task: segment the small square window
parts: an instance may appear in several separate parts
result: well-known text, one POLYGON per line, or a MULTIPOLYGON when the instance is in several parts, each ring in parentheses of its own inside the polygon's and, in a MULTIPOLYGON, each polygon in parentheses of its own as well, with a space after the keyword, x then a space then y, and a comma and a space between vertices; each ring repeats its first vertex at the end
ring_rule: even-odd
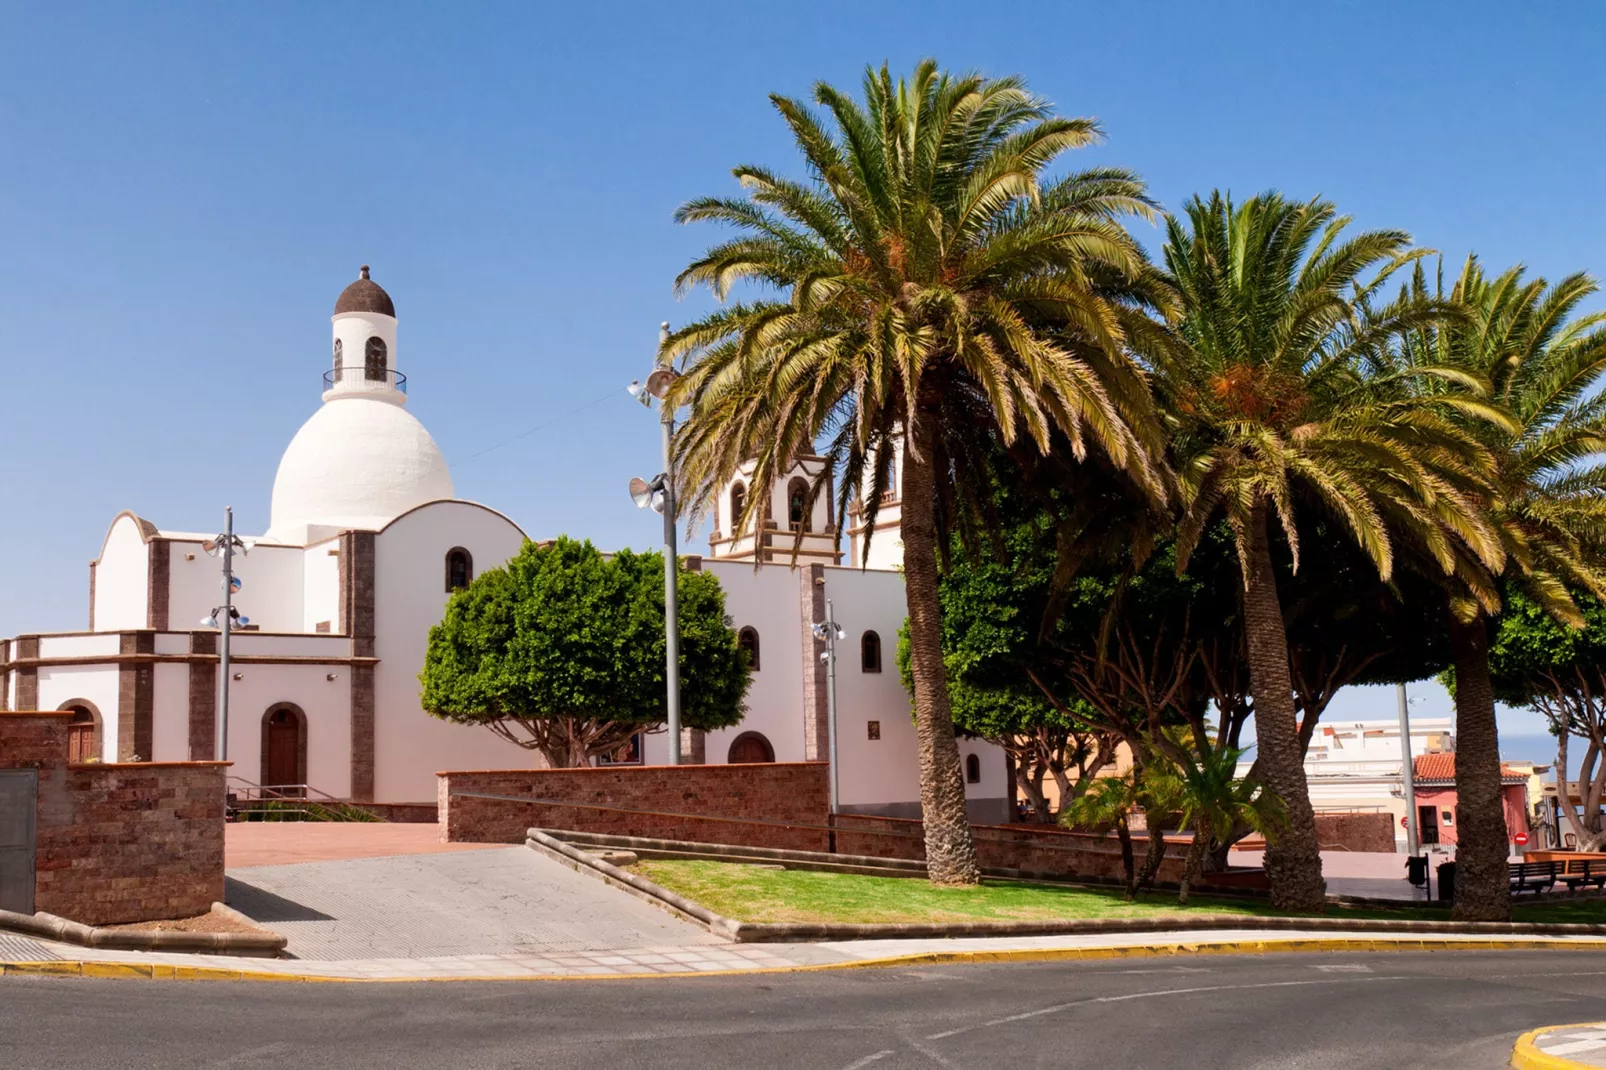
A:
POLYGON ((871 720, 867 722, 867 738, 872 741, 880 740, 881 736, 880 723, 878 720, 871 720))
POLYGON ((1441 820, 1443 825, 1450 826, 1454 824, 1454 816, 1451 810, 1441 810, 1441 820))

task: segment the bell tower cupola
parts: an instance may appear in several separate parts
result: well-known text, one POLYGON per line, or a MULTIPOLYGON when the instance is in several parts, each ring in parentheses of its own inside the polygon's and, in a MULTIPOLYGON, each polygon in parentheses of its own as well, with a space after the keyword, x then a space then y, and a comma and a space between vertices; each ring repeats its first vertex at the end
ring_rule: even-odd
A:
POLYGON ((362 265, 358 279, 346 287, 337 300, 332 318, 333 350, 331 369, 324 375, 324 400, 356 395, 402 404, 406 404, 406 378, 396 367, 396 314, 393 301, 386 291, 371 279, 369 265, 362 265))

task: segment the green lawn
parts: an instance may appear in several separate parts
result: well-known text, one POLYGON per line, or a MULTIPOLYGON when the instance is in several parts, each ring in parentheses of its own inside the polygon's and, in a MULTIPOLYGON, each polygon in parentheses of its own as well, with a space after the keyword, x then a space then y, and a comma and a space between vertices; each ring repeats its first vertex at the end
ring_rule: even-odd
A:
MULTIPOLYGON (((921 923, 982 920, 1040 920, 1150 917, 1204 913, 1267 915, 1274 913, 1265 901, 1193 897, 1187 909, 1178 907, 1174 893, 1149 893, 1134 903, 1124 903, 1120 891, 990 880, 976 889, 942 889, 916 879, 774 869, 761 866, 704 861, 644 860, 632 867, 635 872, 720 914, 747 922, 921 923)), ((1606 901, 1516 907, 1516 921, 1606 922, 1606 901)), ((1395 909, 1333 910, 1329 915, 1363 918, 1448 918, 1446 911, 1423 907, 1395 909)))

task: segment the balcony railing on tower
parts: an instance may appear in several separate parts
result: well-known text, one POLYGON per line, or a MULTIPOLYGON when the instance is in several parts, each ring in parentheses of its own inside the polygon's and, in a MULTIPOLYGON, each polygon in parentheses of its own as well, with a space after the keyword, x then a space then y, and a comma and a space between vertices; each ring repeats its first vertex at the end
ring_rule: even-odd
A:
POLYGON ((332 389, 338 384, 348 388, 355 387, 374 389, 394 389, 404 394, 407 392, 407 377, 401 372, 388 369, 369 369, 357 364, 330 370, 323 372, 323 384, 326 391, 332 389))

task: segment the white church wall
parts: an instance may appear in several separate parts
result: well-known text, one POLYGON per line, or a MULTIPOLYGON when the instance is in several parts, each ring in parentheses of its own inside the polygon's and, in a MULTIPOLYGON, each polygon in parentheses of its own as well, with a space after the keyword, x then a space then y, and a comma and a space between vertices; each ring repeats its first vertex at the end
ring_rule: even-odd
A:
POLYGON ((117 664, 96 665, 42 666, 37 671, 38 699, 36 705, 40 710, 55 710, 72 700, 79 699, 92 703, 102 716, 100 742, 102 761, 117 761, 119 674, 117 664))
POLYGON ((301 708, 307 719, 307 784, 336 798, 350 795, 350 668, 342 664, 246 664, 236 668, 242 679, 230 681, 228 757, 234 764, 229 774, 257 784, 262 776, 262 720, 273 707, 287 702, 301 708))
POLYGON ((456 546, 470 551, 475 575, 505 562, 522 548, 526 536, 510 520, 491 510, 466 502, 446 501, 428 504, 400 517, 377 535, 375 543, 375 598, 376 644, 375 698, 376 800, 384 802, 434 802, 437 771, 451 769, 527 768, 534 765, 534 754, 503 741, 482 727, 454 725, 427 715, 420 706, 418 674, 425 659, 429 629, 441 619, 448 596, 445 590, 445 555, 456 546))
POLYGON ((152 750, 151 761, 189 761, 189 666, 181 663, 156 663, 153 675, 152 750))
MULTIPOLYGON (((726 610, 734 629, 752 626, 759 635, 759 670, 752 674, 752 683, 746 699, 747 712, 739 726, 707 734, 706 755, 708 763, 725 763, 734 738, 748 731, 762 733, 771 744, 778 762, 804 761, 802 618, 799 611, 800 572, 786 565, 764 565, 755 573, 752 563, 704 560, 701 567, 718 578, 725 593, 726 610)), ((645 758, 650 763, 667 762, 669 741, 665 733, 648 736, 645 758)), ((695 686, 695 681, 684 681, 684 686, 695 686)))
POLYGON ((154 638, 154 649, 157 654, 185 654, 189 652, 191 647, 191 637, 189 631, 177 632, 157 633, 154 638))
POLYGON ((145 628, 148 622, 148 603, 149 548, 142 536, 138 524, 132 516, 125 514, 115 520, 110 530, 94 573, 94 627, 98 632, 145 628))
POLYGON ((317 632, 320 624, 327 624, 327 631, 335 635, 343 631, 345 625, 339 618, 339 604, 340 598, 338 538, 308 546, 304 552, 302 569, 304 590, 302 631, 317 632))
POLYGON ((345 637, 295 634, 268 634, 253 632, 236 632, 231 637, 231 655, 255 655, 279 657, 343 658, 349 654, 350 644, 345 637))
POLYGON ((55 658, 115 655, 120 652, 120 635, 114 634, 45 635, 40 637, 39 654, 40 658, 55 658))
MULTIPOLYGON (((847 634, 839 644, 838 674, 839 792, 843 808, 918 817, 919 783, 918 752, 910 698, 902 684, 896 661, 898 634, 907 616, 903 576, 897 572, 826 568, 826 595, 833 603, 835 618, 847 634), (875 631, 881 643, 881 672, 864 672, 861 642, 866 631, 875 631), (868 721, 879 721, 879 740, 869 740, 868 721)), ((978 756, 980 781, 965 785, 973 821, 1001 822, 1007 819, 1009 793, 1003 751, 983 741, 960 739, 961 769, 968 755, 978 756)))

